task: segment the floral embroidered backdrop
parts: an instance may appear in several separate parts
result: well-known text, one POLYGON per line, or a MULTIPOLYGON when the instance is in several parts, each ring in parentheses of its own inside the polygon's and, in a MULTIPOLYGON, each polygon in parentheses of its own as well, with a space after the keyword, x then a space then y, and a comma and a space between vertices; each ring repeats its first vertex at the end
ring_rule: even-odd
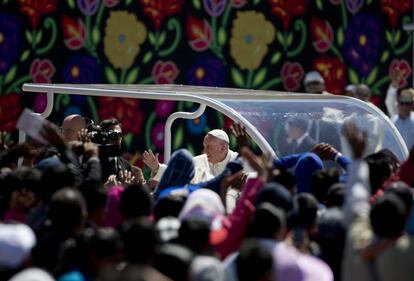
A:
MULTIPOLYGON (((412 0, 404 0, 175 0, 0 0, 0 131, 14 132, 16 119, 25 105, 40 113, 45 107, 45 95, 20 95, 22 82, 51 83, 78 83, 161 84, 170 83, 248 88, 289 91, 301 91, 304 74, 314 68, 324 76, 329 91, 340 95, 347 84, 366 83, 373 91, 373 102, 382 108, 386 90, 390 80, 390 73, 399 72, 401 78, 398 82, 400 87, 411 85, 412 34, 403 30, 402 25, 412 22, 412 0)), ((80 113, 97 121, 115 116, 123 123, 125 135, 125 148, 131 152, 132 162, 139 158, 139 151, 148 148, 163 152, 163 125, 169 113, 176 109, 194 110, 193 103, 160 101, 152 103, 138 100, 58 95, 55 100, 55 107, 50 119, 59 124, 67 114, 80 113)), ((174 128, 173 148, 188 147, 195 152, 200 152, 200 147, 192 147, 187 140, 200 137, 212 127, 229 128, 231 121, 210 111, 198 119, 180 122, 174 128)))

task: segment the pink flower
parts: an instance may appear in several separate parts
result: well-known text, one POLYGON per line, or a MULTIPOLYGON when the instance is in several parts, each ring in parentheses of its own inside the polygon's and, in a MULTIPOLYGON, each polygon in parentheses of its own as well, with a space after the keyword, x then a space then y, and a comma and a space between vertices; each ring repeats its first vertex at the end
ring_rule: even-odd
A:
POLYGON ((301 81, 304 75, 304 71, 302 65, 297 62, 290 62, 288 61, 283 64, 281 71, 281 74, 284 86, 284 88, 288 91, 295 91, 299 89, 301 81))
POLYGON ((163 101, 159 100, 161 101, 157 101, 155 106, 155 110, 157 114, 157 116, 162 117, 168 117, 172 111, 175 105, 175 101, 163 101))
POLYGON ((240 8, 247 4, 248 0, 231 0, 231 3, 232 7, 236 8, 240 8))
POLYGON ((34 112, 41 113, 46 109, 47 103, 47 94, 37 93, 34 100, 34 112))
POLYGON ((163 148, 164 146, 164 124, 160 123, 158 123, 154 125, 151 132, 152 141, 155 146, 159 149, 163 148))
POLYGON ((109 8, 111 8, 117 5, 120 1, 121 0, 104 0, 104 5, 109 8))
POLYGON ((168 61, 164 62, 160 60, 155 63, 155 64, 152 70, 152 75, 156 84, 172 84, 177 77, 179 73, 179 71, 175 63, 171 61, 168 61))
POLYGON ((48 59, 35 59, 32 63, 30 67, 30 74, 34 83, 50 83, 51 79, 55 72, 56 71, 54 66, 52 62, 48 59))
POLYGON ((410 75, 412 72, 410 65, 406 60, 402 59, 403 60, 394 59, 391 63, 389 69, 389 74, 395 81, 397 85, 394 85, 400 88, 401 88, 407 85, 407 79, 410 75))

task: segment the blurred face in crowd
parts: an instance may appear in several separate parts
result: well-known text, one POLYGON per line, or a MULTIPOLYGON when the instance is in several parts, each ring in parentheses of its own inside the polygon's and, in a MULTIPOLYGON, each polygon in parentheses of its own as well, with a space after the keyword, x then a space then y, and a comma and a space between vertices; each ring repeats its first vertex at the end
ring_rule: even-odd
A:
POLYGON ((109 128, 109 131, 111 131, 119 133, 120 137, 118 139, 109 141, 108 144, 116 144, 121 145, 122 139, 122 129, 120 125, 114 125, 109 128))
POLYGON ((207 156, 209 162, 215 164, 213 163, 218 163, 224 160, 227 155, 228 151, 228 144, 224 141, 217 138, 209 134, 207 134, 204 139, 203 144, 204 148, 204 152, 207 156))
POLYGON ((407 118, 410 114, 411 112, 414 108, 414 92, 411 90, 403 90, 400 94, 398 98, 398 112, 400 117, 403 118, 407 118))
POLYGON ((61 131, 63 137, 66 142, 75 141, 79 140, 78 139, 78 132, 82 129, 86 127, 85 121, 83 117, 79 115, 68 115, 64 120, 62 124, 61 131))
POLYGON ((326 90, 325 88, 325 84, 318 81, 309 81, 311 82, 307 82, 304 86, 307 93, 321 93, 326 90))

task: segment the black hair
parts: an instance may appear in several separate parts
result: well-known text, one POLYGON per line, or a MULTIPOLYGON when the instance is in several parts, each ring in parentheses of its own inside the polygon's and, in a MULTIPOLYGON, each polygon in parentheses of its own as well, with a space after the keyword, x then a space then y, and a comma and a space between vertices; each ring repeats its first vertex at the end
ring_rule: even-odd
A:
POLYGON ((286 219, 284 211, 281 209, 272 205, 272 204, 266 202, 258 205, 254 214, 251 222, 248 228, 248 236, 251 237, 261 238, 274 239, 276 234, 281 230, 286 227, 286 219))
POLYGON ((210 227, 208 223, 200 219, 193 218, 189 218, 182 221, 181 226, 179 230, 179 237, 178 242, 183 245, 187 247, 193 251, 198 254, 202 254, 205 249, 210 245, 209 242, 210 227))
POLYGON ((369 176, 371 187, 371 194, 375 194, 377 190, 381 188, 384 182, 391 176, 393 167, 393 162, 388 154, 383 152, 385 151, 382 151, 366 156, 365 159, 369 167, 369 176))
POLYGON ((345 187, 345 183, 340 182, 340 183, 333 184, 329 189, 327 193, 326 206, 326 207, 330 208, 331 207, 337 207, 341 208, 343 205, 344 201, 345 187))
POLYGON ((173 280, 188 280, 188 276, 189 270, 194 254, 191 250, 181 245, 168 243, 160 246, 160 247, 157 251, 154 264, 155 268, 165 275, 173 280))
POLYGON ((298 206, 298 213, 296 219, 297 224, 300 226, 304 227, 305 229, 309 230, 314 226, 317 216, 318 207, 318 203, 316 199, 312 194, 308 193, 299 193, 295 198, 296 201, 298 206))
POLYGON ((256 281, 261 280, 266 277, 271 277, 273 264, 273 258, 271 253, 266 249, 259 244, 255 239, 249 239, 244 242, 236 259, 236 263, 238 280, 243 281, 256 281))
POLYGON ((101 121, 100 125, 99 125, 102 131, 105 132, 109 131, 111 127, 118 125, 122 128, 122 125, 117 119, 113 118, 111 119, 106 119, 102 121, 101 121))
POLYGON ((124 243, 124 247, 125 259, 129 262, 135 264, 139 264, 143 265, 150 262, 154 255, 157 242, 156 234, 154 224, 146 218, 140 218, 128 220, 121 225, 121 231, 124 243))
POLYGON ((151 200, 149 192, 142 184, 133 184, 126 187, 124 191, 121 193, 120 202, 120 210, 122 214, 126 219, 131 218, 142 216, 147 216, 150 214, 151 206, 151 200))
POLYGON ((82 223, 86 219, 87 213, 87 209, 85 201, 81 193, 76 189, 67 187, 59 190, 52 195, 49 212, 49 217, 51 220, 54 228, 62 231, 66 231, 69 233, 74 233, 75 227, 82 223))
POLYGON ((374 203, 370 212, 371 225, 372 225, 374 233, 381 238, 391 238, 398 237, 403 231, 405 226, 406 220, 406 209, 403 202, 396 194, 392 193, 385 193, 383 196, 379 197, 375 203, 374 203))
POLYGON ((156 221, 160 220, 162 218, 170 216, 177 217, 178 217, 179 214, 185 202, 185 198, 182 196, 169 195, 165 197, 164 197, 157 201, 154 207, 153 213, 156 221))
POLYGON ((340 173, 338 169, 334 168, 329 168, 327 169, 319 170, 314 172, 311 177, 310 184, 310 191, 316 198, 320 203, 326 204, 328 189, 334 184, 339 182, 340 173))

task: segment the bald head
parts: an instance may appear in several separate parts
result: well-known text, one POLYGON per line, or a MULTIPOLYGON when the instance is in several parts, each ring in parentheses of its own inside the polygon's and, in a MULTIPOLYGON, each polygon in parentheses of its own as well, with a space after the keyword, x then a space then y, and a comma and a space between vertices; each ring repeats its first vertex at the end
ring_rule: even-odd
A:
POLYGON ((82 116, 75 114, 67 116, 63 121, 62 126, 62 134, 65 141, 68 142, 76 140, 78 140, 78 132, 82 129, 86 127, 86 124, 84 119, 82 116))

